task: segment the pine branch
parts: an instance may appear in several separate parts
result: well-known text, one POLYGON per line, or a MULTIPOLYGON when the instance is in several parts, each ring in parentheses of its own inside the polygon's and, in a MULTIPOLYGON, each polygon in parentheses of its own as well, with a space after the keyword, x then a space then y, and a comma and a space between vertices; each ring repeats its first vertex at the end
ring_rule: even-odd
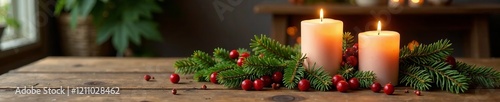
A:
POLYGON ((209 81, 210 79, 210 75, 215 72, 221 73, 219 72, 227 71, 232 69, 239 68, 235 63, 227 62, 221 62, 223 63, 219 63, 212 67, 207 69, 203 76, 205 77, 203 78, 207 78, 205 80, 209 81))
POLYGON ((354 73, 354 77, 356 77, 360 83, 360 87, 363 88, 369 88, 371 85, 376 79, 375 73, 374 73, 371 71, 358 71, 354 73))
POLYGON ((343 35, 343 44, 342 42, 343 46, 342 48, 344 49, 341 51, 344 51, 348 48, 353 46, 355 42, 354 41, 354 36, 351 35, 351 32, 345 32, 343 35))
POLYGON ((426 65, 428 64, 419 64, 419 66, 426 69, 429 73, 431 77, 435 82, 437 86, 441 88, 442 90, 446 90, 453 93, 457 93, 464 92, 469 88, 469 84, 467 83, 471 80, 465 76, 465 75, 460 74, 457 70, 452 70, 450 65, 449 65, 445 62, 433 62, 433 63, 426 65))
POLYGON ((289 46, 283 45, 276 41, 264 35, 259 36, 255 35, 255 38, 251 40, 250 47, 254 53, 259 54, 264 54, 265 56, 269 56, 273 58, 275 58, 287 60, 291 60, 294 58, 291 56, 299 56, 295 54, 298 54, 299 50, 297 50, 289 46))
POLYGON ((405 86, 409 86, 415 89, 420 90, 429 90, 429 89, 431 86, 430 82, 431 83, 433 82, 429 74, 430 73, 426 71, 428 70, 422 70, 420 67, 411 65, 402 65, 400 68, 399 73, 400 71, 399 82, 400 84, 404 84, 405 86))
POLYGON ((465 63, 461 62, 457 62, 456 67, 457 70, 470 78, 471 78, 471 80, 470 84, 474 84, 488 88, 495 88, 500 86, 500 72, 495 70, 491 67, 479 66, 473 65, 469 65, 465 63))
POLYGON ((326 91, 331 89, 332 81, 331 83, 332 78, 329 74, 322 69, 322 67, 316 68, 316 64, 313 64, 313 66, 305 69, 305 78, 309 80, 312 88, 313 88, 320 91, 326 91))
POLYGON ((244 72, 243 69, 237 68, 236 69, 226 70, 228 71, 223 71, 219 73, 217 78, 220 83, 221 84, 226 87, 231 88, 236 88, 240 87, 243 80, 248 79, 252 80, 258 78, 258 76, 244 72))
POLYGON ((194 73, 193 78, 195 81, 201 82, 205 82, 209 81, 209 76, 204 76, 208 73, 207 69, 202 69, 204 70, 200 70, 194 73))
POLYGON ((338 70, 338 74, 340 74, 343 78, 348 79, 349 79, 355 76, 355 72, 356 72, 355 68, 347 64, 343 66, 342 65, 339 71, 338 70))
POLYGON ((208 54, 204 52, 198 50, 196 51, 195 51, 191 57, 191 59, 201 67, 203 68, 207 68, 212 67, 216 63, 214 59, 208 54))
POLYGON ((225 50, 227 49, 219 48, 215 48, 213 54, 214 57, 217 61, 222 62, 235 62, 235 60, 231 59, 229 56, 229 51, 225 50))
POLYGON ((415 47, 413 51, 408 48, 408 46, 404 46, 400 51, 400 60, 405 63, 417 63, 421 64, 428 63, 432 63, 438 61, 440 61, 447 56, 450 55, 453 50, 453 48, 451 48, 451 44, 449 40, 445 39, 446 40, 439 40, 436 42, 426 45, 421 44, 415 47))
POLYGON ((237 51, 240 55, 241 54, 245 52, 250 53, 246 48, 238 48, 237 51))
POLYGON ((305 56, 301 57, 302 56, 296 56, 295 59, 287 62, 287 68, 285 68, 284 73, 283 82, 284 86, 290 89, 294 89, 297 85, 299 81, 303 78, 304 72, 305 68, 304 70, 303 64, 306 57, 305 56))
POLYGON ((174 66, 176 69, 175 73, 184 74, 192 74, 196 72, 197 71, 202 69, 202 67, 201 67, 190 58, 187 59, 179 60, 175 62, 174 66))
POLYGON ((251 56, 247 58, 246 58, 243 65, 243 71, 245 71, 247 73, 253 74, 259 76, 269 75, 276 71, 282 71, 286 66, 286 64, 282 61, 271 57, 263 56, 265 57, 251 56))

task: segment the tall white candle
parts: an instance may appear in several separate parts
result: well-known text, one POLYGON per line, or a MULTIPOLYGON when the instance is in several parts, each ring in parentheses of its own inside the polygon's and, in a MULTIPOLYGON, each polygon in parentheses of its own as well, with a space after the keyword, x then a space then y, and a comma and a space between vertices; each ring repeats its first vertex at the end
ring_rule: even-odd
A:
POLYGON ((358 37, 359 48, 358 52, 359 56, 359 71, 373 71, 376 75, 377 79, 375 80, 383 85, 390 83, 394 85, 398 84, 399 59, 400 36, 398 32, 390 31, 381 31, 381 25, 379 20, 378 27, 378 31, 369 31, 360 33, 358 37))
POLYGON ((306 68, 310 68, 312 64, 316 63, 316 67, 321 67, 331 75, 335 75, 340 68, 340 64, 342 60, 342 46, 343 26, 343 22, 339 20, 329 19, 327 18, 323 19, 323 13, 321 8, 320 13, 320 19, 305 20, 301 22, 301 52, 307 55, 306 64, 305 63, 306 68))

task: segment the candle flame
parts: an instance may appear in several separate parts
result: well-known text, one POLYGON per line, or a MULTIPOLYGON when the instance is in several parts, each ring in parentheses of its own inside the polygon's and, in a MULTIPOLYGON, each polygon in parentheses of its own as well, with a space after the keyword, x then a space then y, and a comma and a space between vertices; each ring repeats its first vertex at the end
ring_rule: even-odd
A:
POLYGON ((399 2, 399 0, 391 0, 394 2, 399 2))
POLYGON ((414 3, 418 3, 422 0, 412 0, 410 1, 414 3))
POLYGON ((378 33, 380 36, 381 28, 381 21, 378 21, 377 28, 378 33))
POLYGON ((320 9, 320 19, 322 23, 323 20, 323 9, 320 9))

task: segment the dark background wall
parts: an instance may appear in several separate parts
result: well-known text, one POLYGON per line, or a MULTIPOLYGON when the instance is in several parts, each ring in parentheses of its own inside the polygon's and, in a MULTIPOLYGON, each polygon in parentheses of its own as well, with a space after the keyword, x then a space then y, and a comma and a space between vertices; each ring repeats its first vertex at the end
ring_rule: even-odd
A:
MULTIPOLYGON (((287 3, 288 0, 241 0, 241 3, 231 3, 227 1, 240 1, 238 0, 164 0, 161 4, 164 14, 158 14, 155 18, 160 24, 160 29, 164 38, 164 42, 149 42, 144 45, 142 52, 147 52, 152 53, 158 56, 169 57, 189 56, 194 50, 200 50, 210 52, 216 47, 220 47, 228 49, 233 49, 241 47, 248 48, 248 44, 253 35, 260 34, 269 34, 271 29, 271 16, 268 14, 255 14, 253 11, 253 7, 257 4, 265 2, 276 2, 287 3), (225 11, 223 15, 219 16, 214 5, 214 3, 221 5, 227 5, 226 8, 232 9, 232 11, 225 11)), ((493 15, 491 18, 490 38, 492 51, 492 56, 500 57, 499 50, 500 46, 496 45, 495 40, 500 37, 500 29, 497 28, 500 24, 500 15, 493 15)), ((487 3, 500 3, 500 0, 454 0, 454 4, 487 3)), ((462 48, 459 47, 456 52, 455 56, 463 56, 462 48)), ((459 35, 450 35, 444 37, 457 37, 449 39, 461 39, 459 35)), ((431 34, 429 35, 418 36, 421 38, 428 38, 424 36, 434 36, 431 34)), ((454 40, 459 44, 463 41, 460 40, 454 40)))

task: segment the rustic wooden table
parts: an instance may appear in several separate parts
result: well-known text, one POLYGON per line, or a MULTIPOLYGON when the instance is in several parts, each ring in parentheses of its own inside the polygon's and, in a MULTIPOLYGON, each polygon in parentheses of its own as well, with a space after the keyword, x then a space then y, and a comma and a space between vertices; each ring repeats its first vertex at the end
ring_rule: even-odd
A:
MULTIPOLYGON (((420 101, 424 102, 431 101, 476 101, 480 102, 489 101, 500 101, 500 89, 474 89, 462 94, 454 94, 442 91, 428 91, 422 92, 423 96, 417 96, 412 93, 405 93, 403 92, 406 87, 397 87, 394 95, 386 95, 382 93, 374 93, 367 89, 363 90, 352 91, 348 93, 342 93, 334 91, 322 92, 300 92, 296 90, 290 90, 283 88, 276 90, 267 89, 263 91, 247 91, 225 88, 221 85, 212 84, 207 82, 194 82, 191 75, 181 75, 181 79, 180 84, 173 84, 169 82, 169 75, 174 72, 173 63, 180 58, 93 58, 71 57, 49 57, 9 72, 0 76, 0 102, 37 101, 132 101, 235 101, 346 101, 352 101, 356 102, 365 101, 385 101, 389 102, 398 101, 420 101), (85 87, 120 87, 119 95, 86 95, 66 94, 62 95, 52 94, 27 95, 15 94, 17 87, 24 88, 25 85, 30 90, 32 85, 35 89, 52 88, 85 87), (152 81, 146 81, 142 78, 145 74, 149 74, 157 78, 152 81), (172 95, 170 90, 174 88, 178 90, 178 95, 172 95), (201 90, 200 87, 207 84, 208 90, 201 90)), ((498 71, 500 68, 500 59, 458 59, 461 61, 479 65, 494 66, 498 71)))

